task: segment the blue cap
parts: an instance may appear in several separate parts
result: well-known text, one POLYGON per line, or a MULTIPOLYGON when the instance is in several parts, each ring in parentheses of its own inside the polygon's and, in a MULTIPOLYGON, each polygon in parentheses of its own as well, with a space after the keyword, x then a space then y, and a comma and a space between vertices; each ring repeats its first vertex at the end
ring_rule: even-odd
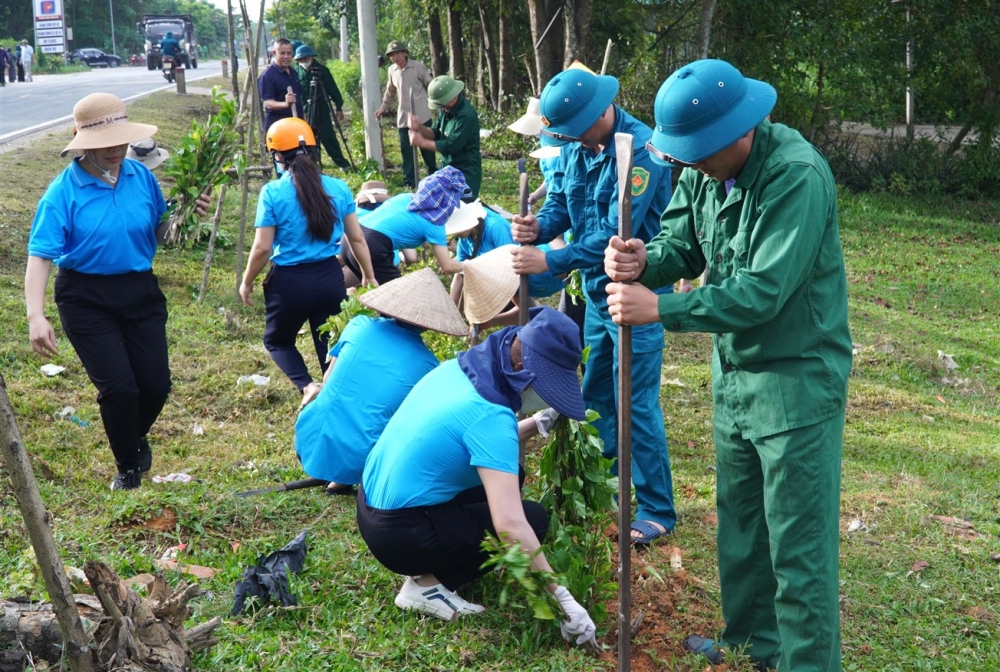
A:
POLYGON ((294 56, 296 60, 309 57, 315 57, 316 53, 311 46, 304 44, 296 49, 294 56))
POLYGON ((655 126, 651 143, 657 150, 686 163, 695 164, 717 153, 734 143, 755 127, 769 115, 776 102, 776 91, 770 84, 744 77, 734 66, 722 60, 704 59, 684 66, 672 74, 660 87, 654 103, 655 126))
POLYGON ((290 43, 294 52, 301 46, 303 45, 303 42, 299 40, 292 40, 290 43))
POLYGON ((561 135, 579 137, 595 124, 617 95, 619 84, 616 77, 597 75, 582 69, 571 68, 558 74, 547 83, 540 97, 540 109, 544 130, 561 135))
POLYGON ((579 329, 575 322, 565 314, 543 306, 517 334, 522 344, 522 354, 524 369, 534 374, 531 386, 545 402, 561 414, 576 420, 586 420, 586 412, 577 373, 582 357, 582 352, 579 329))

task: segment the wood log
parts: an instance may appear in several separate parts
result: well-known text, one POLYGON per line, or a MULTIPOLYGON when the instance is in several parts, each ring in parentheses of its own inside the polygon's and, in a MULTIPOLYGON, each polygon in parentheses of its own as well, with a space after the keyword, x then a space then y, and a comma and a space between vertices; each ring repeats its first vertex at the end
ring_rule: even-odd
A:
MULTIPOLYGON (((56 613, 51 603, 0 599, 0 648, 7 649, 20 642, 26 652, 34 659, 40 659, 52 662, 58 661, 62 655, 62 637, 56 613)), ((96 621, 103 617, 100 601, 90 595, 74 595, 74 601, 85 631, 92 629, 96 621)))

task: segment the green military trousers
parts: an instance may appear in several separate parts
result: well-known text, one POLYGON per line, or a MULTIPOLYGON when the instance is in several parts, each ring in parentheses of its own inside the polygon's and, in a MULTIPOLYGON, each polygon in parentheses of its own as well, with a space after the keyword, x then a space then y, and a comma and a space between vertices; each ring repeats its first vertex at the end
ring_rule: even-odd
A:
POLYGON ((782 672, 832 672, 841 670, 838 560, 840 491, 844 412, 819 423, 762 438, 746 439, 725 404, 715 404, 714 431, 717 459, 718 550, 723 614, 726 624, 722 637, 725 646, 733 651, 742 648, 756 661, 782 672))

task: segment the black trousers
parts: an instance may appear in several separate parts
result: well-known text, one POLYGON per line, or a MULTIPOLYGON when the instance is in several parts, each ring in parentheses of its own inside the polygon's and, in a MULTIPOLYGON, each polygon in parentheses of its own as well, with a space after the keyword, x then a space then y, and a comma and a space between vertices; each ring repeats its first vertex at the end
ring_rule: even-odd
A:
POLYGON ((151 458, 146 436, 162 409, 171 388, 165 325, 167 320, 166 300, 152 271, 105 276, 87 274, 61 269, 55 281, 55 299, 63 328, 98 393, 97 398, 105 431, 119 471, 148 469, 151 458))
MULTIPOLYGON (((380 285, 401 277, 401 273, 398 267, 393 262, 395 256, 392 241, 389 237, 382 233, 368 228, 362 225, 361 229, 365 237, 376 279, 380 285)), ((349 245, 345 236, 342 242, 343 262, 356 276, 359 280, 363 277, 360 266, 349 245)))
POLYGON ((308 321, 315 351, 323 371, 327 369, 328 337, 318 332, 329 316, 340 313, 341 302, 347 297, 343 273, 336 256, 320 261, 287 266, 272 265, 262 283, 265 300, 266 319, 264 345, 277 365, 300 391, 312 381, 305 361, 296 347, 296 338, 304 323, 308 321))
MULTIPOLYGON (((447 503, 434 506, 384 510, 368 506, 362 486, 358 488, 357 519, 362 536, 375 558, 389 570, 407 576, 433 574, 447 588, 453 591, 487 573, 481 566, 490 557, 479 547, 486 534, 496 535, 484 488, 480 486, 463 492, 447 503)), ((540 541, 544 540, 549 524, 548 513, 539 503, 522 501, 525 517, 540 541)))
MULTIPOLYGON (((409 140, 409 132, 408 128, 399 128, 398 132, 401 150, 404 181, 404 185, 413 189, 416 185, 412 147, 409 140)), ((436 163, 436 154, 435 150, 420 149, 420 154, 427 168, 427 175, 436 172, 437 168, 436 163)), ((424 125, 430 127, 432 122, 429 119, 424 125)))

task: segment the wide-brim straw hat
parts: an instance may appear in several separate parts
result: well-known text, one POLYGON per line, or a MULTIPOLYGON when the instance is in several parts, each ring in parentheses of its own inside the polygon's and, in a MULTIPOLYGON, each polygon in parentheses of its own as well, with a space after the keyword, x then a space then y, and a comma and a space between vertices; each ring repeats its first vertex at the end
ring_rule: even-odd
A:
POLYGON ((147 169, 152 170, 156 168, 169 158, 169 152, 159 147, 152 137, 130 144, 126 154, 127 158, 141 162, 147 169))
POLYGON ((472 230, 482 221, 486 219, 486 213, 485 208, 478 199, 470 203, 466 203, 462 202, 453 212, 445 224, 445 231, 447 237, 458 235, 472 230))
POLYGON ((435 272, 429 268, 424 268, 415 272, 404 275, 359 296, 359 301, 364 305, 384 315, 427 329, 456 336, 467 336, 468 326, 463 319, 457 307, 435 272))
POLYGON ((358 204, 364 203, 375 204, 381 203, 389 199, 388 188, 385 182, 375 180, 371 180, 363 183, 355 198, 355 203, 358 204))
POLYGON ((76 133, 73 139, 59 155, 64 156, 71 150, 101 149, 137 142, 153 136, 159 129, 154 125, 129 122, 123 101, 113 94, 95 93, 82 98, 74 107, 73 113, 76 133))
POLYGON ((536 97, 530 97, 528 101, 528 105, 526 113, 509 125, 508 129, 519 134, 529 136, 536 136, 541 133, 543 125, 540 108, 540 100, 536 97))
POLYGON ((483 324, 497 315, 511 300, 519 286, 519 276, 514 272, 512 250, 517 247, 511 244, 499 247, 463 263, 465 316, 471 324, 483 324))

